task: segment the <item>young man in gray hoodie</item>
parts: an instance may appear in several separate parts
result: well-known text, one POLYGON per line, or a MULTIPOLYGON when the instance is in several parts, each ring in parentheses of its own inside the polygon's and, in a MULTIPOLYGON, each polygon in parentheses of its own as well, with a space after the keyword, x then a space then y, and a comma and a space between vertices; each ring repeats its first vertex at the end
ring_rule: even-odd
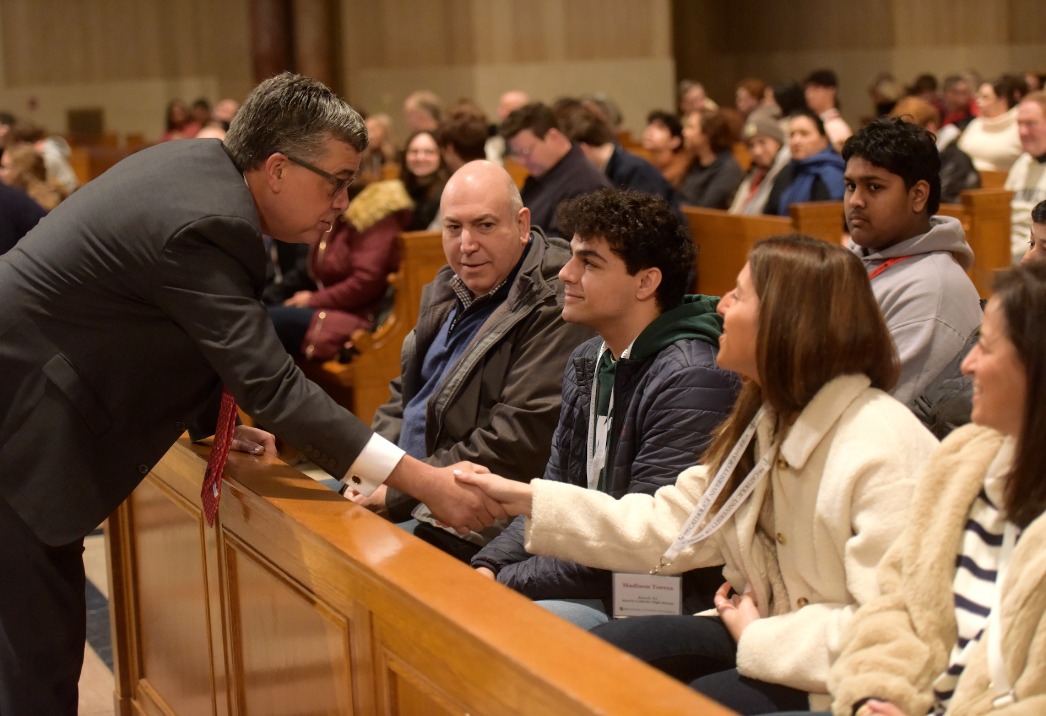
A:
MULTIPOLYGON (((698 462, 714 431, 730 412, 741 383, 736 375, 715 365, 722 320, 715 310, 720 298, 686 294, 694 261, 693 243, 664 199, 641 192, 605 188, 560 206, 557 223, 572 237, 572 257, 559 273, 564 285, 563 320, 595 330, 600 335, 576 348, 563 373, 562 406, 544 478, 597 489, 618 498, 628 493, 653 493, 662 485, 673 484, 680 472, 698 462)), ((533 599, 546 608, 586 628, 607 620, 612 593, 610 572, 552 558, 531 555, 524 550, 523 519, 518 518, 471 560, 474 568, 533 599), (564 600, 592 600, 587 604, 564 600)), ((684 579, 684 599, 688 613, 711 605, 711 596, 722 581, 721 568, 691 571, 684 579)))
POLYGON ((846 163, 844 209, 854 249, 867 267, 871 284, 897 348, 901 365, 901 377, 892 395, 907 404, 941 374, 979 324, 982 316, 977 291, 965 271, 974 259, 959 220, 935 215, 940 203, 940 161, 932 133, 896 118, 881 118, 870 123, 845 142, 842 155, 846 163))

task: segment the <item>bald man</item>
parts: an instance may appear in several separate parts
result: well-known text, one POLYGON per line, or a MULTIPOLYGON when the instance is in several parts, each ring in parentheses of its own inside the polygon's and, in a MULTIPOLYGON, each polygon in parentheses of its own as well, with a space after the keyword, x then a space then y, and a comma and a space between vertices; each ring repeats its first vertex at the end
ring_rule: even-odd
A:
MULTIPOLYGON (((509 174, 499 165, 483 160, 467 163, 452 176, 444 190, 441 203, 443 242, 447 263, 423 290, 417 326, 403 344, 400 377, 392 382, 390 400, 378 410, 371 427, 417 459, 441 467, 469 458, 496 473, 526 479, 542 472, 549 457, 551 440, 560 411, 561 376, 572 350, 594 334, 590 329, 562 321, 563 286, 557 274, 570 257, 569 245, 561 239, 550 239, 530 223, 530 214, 509 174)), ((466 560, 501 530, 494 528, 472 533, 464 540, 438 528, 425 505, 391 488, 357 500, 387 514, 393 521, 404 522, 413 514, 421 523, 414 533, 466 560)))

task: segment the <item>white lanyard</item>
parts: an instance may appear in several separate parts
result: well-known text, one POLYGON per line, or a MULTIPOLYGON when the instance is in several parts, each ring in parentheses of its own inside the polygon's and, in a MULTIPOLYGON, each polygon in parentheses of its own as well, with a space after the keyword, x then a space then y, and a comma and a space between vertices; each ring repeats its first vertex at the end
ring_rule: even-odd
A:
POLYGON ((1017 529, 1013 523, 1007 521, 1004 528, 1002 547, 1000 553, 991 611, 988 616, 987 634, 988 638, 988 661, 992 684, 997 695, 992 704, 996 708, 1001 708, 1017 700, 1006 672, 1002 654, 1001 615, 1002 590, 1004 578, 1016 543, 1017 529))
POLYGON ((749 424, 705 491, 681 529, 680 533, 650 573, 657 574, 665 567, 669 566, 682 550, 690 545, 707 538, 721 527, 743 503, 770 469, 773 451, 769 450, 749 473, 727 501, 703 529, 697 530, 710 511, 754 436, 759 423, 770 410, 764 404, 749 424))
MULTIPOLYGON (((586 445, 586 473, 588 489, 597 489, 600 476, 604 469, 609 451, 609 431, 612 424, 615 391, 611 390, 607 416, 597 416, 599 385, 598 376, 600 361, 603 354, 607 349, 604 341, 597 355, 592 377, 592 384, 588 430, 588 437, 586 445)), ((620 359, 628 358, 634 341, 621 354, 620 359)))

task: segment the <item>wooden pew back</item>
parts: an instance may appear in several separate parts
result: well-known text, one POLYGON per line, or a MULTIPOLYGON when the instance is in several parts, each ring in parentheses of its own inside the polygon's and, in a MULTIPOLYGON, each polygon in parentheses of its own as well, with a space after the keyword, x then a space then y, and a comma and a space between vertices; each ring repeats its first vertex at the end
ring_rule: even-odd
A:
POLYGON ((757 242, 773 236, 800 233, 837 244, 842 237, 843 218, 841 202, 812 202, 791 206, 791 218, 764 215, 746 216, 731 214, 722 210, 693 207, 683 207, 692 238, 698 248, 695 290, 703 294, 721 296, 734 287, 737 275, 747 260, 748 253, 757 242))
POLYGON ((533 714, 699 714, 726 716, 729 712, 681 684, 568 623, 272 458, 232 453, 226 470, 220 512, 214 528, 206 526, 198 501, 207 450, 182 439, 107 522, 117 714, 337 714, 368 715, 533 714))
POLYGON ((960 220, 966 233, 967 241, 974 253, 974 262, 968 272, 980 296, 985 299, 990 296, 993 279, 996 272, 1012 265, 1011 244, 1011 214, 1010 203, 1014 192, 999 187, 964 190, 961 195, 962 204, 941 204, 938 214, 951 216, 960 220))

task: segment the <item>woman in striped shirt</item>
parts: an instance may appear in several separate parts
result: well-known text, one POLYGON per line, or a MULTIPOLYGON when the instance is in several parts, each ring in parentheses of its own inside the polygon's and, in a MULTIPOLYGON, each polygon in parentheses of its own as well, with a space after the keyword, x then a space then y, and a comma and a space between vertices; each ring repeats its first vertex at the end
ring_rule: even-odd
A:
POLYGON ((973 378, 973 424, 951 433, 917 479, 908 527, 886 556, 878 571, 882 596, 861 608, 850 627, 845 649, 833 667, 829 684, 834 697, 833 712, 842 715, 1046 713, 1046 504, 1046 301, 1046 264, 1023 266, 1001 275, 985 311, 979 342, 963 362, 963 372, 973 378))

